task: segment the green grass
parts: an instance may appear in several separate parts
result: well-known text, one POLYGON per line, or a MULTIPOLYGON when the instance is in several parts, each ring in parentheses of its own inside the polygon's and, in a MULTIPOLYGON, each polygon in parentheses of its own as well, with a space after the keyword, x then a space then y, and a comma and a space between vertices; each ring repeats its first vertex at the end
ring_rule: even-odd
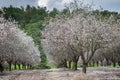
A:
MULTIPOLYGON (((82 66, 79 64, 77 64, 77 67, 80 68, 82 66)), ((73 67, 73 62, 71 62, 71 67, 73 67)), ((69 62, 67 62, 67 66, 69 66, 69 62)))
POLYGON ((15 67, 12 63, 11 68, 11 70, 14 70, 15 67))
MULTIPOLYGON (((11 66, 11 70, 15 70, 15 66, 12 64, 11 66)), ((9 70, 9 68, 10 67, 6 66, 5 65, 4 70, 9 70)), ((20 70, 23 70, 23 66, 24 65, 20 64, 20 70)), ((16 70, 19 70, 19 66, 17 64, 16 66, 16 70)), ((28 66, 26 66, 26 69, 28 69, 28 66)))
MULTIPOLYGON (((54 65, 47 66, 46 64, 42 64, 42 63, 38 65, 33 69, 55 69, 58 68, 54 65)), ((12 63, 11 68, 11 70, 15 70, 15 67, 12 63)), ((5 72, 7 70, 9 70, 9 68, 10 67, 6 66, 4 68, 5 72)), ((20 64, 20 70, 23 70, 23 66, 24 65, 20 64)), ((77 68, 81 68, 81 65, 79 64, 77 64, 77 68)), ((19 70, 19 66, 17 64, 16 66, 16 70, 19 70)), ((119 65, 117 61, 116 63, 116 67, 120 66, 119 65)), ((95 62, 94 67, 98 67, 101 65, 97 66, 97 65, 95 62)), ((71 67, 73 67, 73 62, 71 62, 71 67)), ((113 66, 113 63, 108 66, 110 66, 114 67, 113 66)), ((67 61, 67 66, 69 66, 69 63, 67 61)), ((28 68, 28 66, 24 66, 26 67, 27 70, 28 68)), ((89 63, 88 66, 89 67, 90 67, 89 63)))
POLYGON ((54 65, 50 65, 51 70, 52 69, 56 69, 57 67, 54 65))
MULTIPOLYGON (((118 62, 115 63, 116 65, 117 68, 119 66, 118 63, 118 62)), ((113 67, 115 65, 113 63, 109 66, 113 67)))
POLYGON ((79 64, 76 65, 78 66, 76 67, 81 68, 81 65, 79 64))

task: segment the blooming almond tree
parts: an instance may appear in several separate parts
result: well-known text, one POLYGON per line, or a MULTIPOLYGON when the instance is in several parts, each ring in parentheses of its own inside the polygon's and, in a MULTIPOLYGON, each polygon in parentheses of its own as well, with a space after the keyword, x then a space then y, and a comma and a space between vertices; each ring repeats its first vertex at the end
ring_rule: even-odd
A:
POLYGON ((63 67, 63 66, 65 67, 67 59, 69 58, 67 57, 68 55, 66 51, 66 45, 71 39, 72 33, 70 31, 69 25, 64 22, 66 22, 65 19, 57 19, 60 17, 53 19, 52 18, 49 24, 46 28, 44 32, 43 31, 43 36, 46 38, 42 40, 43 47, 45 52, 47 55, 48 59, 49 59, 55 64, 59 67, 63 67), (69 35, 70 33, 71 35, 69 35), (64 25, 61 25, 62 24, 64 25))
POLYGON ((117 34, 120 32, 116 31, 120 28, 116 24, 120 23, 115 23, 113 18, 110 17, 110 18, 106 20, 98 19, 93 15, 91 15, 91 11, 84 10, 80 11, 80 10, 76 13, 72 13, 70 17, 66 17, 65 15, 59 15, 55 18, 50 20, 49 23, 45 29, 44 33, 43 31, 43 35, 45 38, 43 39, 43 43, 44 49, 49 59, 51 59, 55 62, 58 63, 58 61, 63 62, 63 60, 69 61, 70 60, 71 60, 77 64, 79 57, 79 55, 82 61, 83 72, 86 73, 86 69, 87 65, 90 61, 94 55, 96 51, 102 48, 105 48, 109 46, 111 42, 114 42, 114 39, 118 41, 120 37, 120 35, 117 34))
POLYGON ((2 62, 6 61, 9 65, 10 68, 9 68, 11 71, 11 64, 15 64, 15 67, 17 63, 19 65, 21 64, 26 65, 24 66, 29 65, 31 65, 32 66, 38 63, 39 61, 40 63, 40 53, 37 47, 35 46, 32 38, 26 35, 26 33, 25 33, 17 27, 19 26, 17 24, 15 21, 9 20, 5 20, 4 18, 0 17, 0 62, 2 65, 2 62))
MULTIPOLYGON (((75 21, 75 23, 70 22, 72 23, 70 24, 75 24, 72 26, 77 26, 77 28, 75 28, 79 31, 75 31, 76 41, 77 42, 78 42, 77 44, 82 47, 82 52, 79 52, 82 60, 83 72, 86 73, 86 67, 89 62, 92 58, 96 51, 102 48, 106 48, 107 47, 116 40, 119 40, 120 36, 118 33, 120 32, 117 31, 118 27, 116 24, 116 23, 113 22, 113 18, 110 17, 109 19, 101 21, 103 20, 99 19, 99 20, 97 19, 88 12, 88 14, 85 13, 81 14, 81 13, 76 16, 75 15, 73 21, 75 21)), ((81 48, 76 47, 80 50, 81 48)))

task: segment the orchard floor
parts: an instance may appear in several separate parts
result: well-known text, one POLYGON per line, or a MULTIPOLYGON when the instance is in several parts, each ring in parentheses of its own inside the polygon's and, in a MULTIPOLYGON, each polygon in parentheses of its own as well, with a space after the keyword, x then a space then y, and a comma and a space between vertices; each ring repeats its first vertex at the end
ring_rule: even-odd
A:
POLYGON ((12 72, 7 71, 3 73, 0 73, 0 80, 120 80, 120 67, 116 68, 110 67, 99 67, 95 68, 91 67, 87 69, 87 76, 85 75, 81 75, 81 68, 76 71, 74 71, 62 68, 58 69, 51 69, 47 70, 49 69, 41 70, 19 70, 21 71, 17 70, 11 71, 12 72), (86 78, 87 77, 89 78, 86 78))

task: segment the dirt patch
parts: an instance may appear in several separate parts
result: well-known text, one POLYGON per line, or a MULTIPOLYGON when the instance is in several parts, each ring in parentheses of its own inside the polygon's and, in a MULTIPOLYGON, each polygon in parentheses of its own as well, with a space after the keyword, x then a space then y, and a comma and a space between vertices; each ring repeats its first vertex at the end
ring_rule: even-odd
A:
POLYGON ((9 71, 2 73, 0 73, 0 80, 84 80, 85 77, 88 80, 120 80, 120 68, 106 67, 99 67, 97 68, 88 68, 87 71, 87 75, 81 75, 81 68, 76 71, 74 71, 66 69, 51 69, 47 70, 49 69, 43 70, 20 70, 22 71, 17 70, 9 72, 9 71), (83 79, 80 79, 81 78, 83 79))

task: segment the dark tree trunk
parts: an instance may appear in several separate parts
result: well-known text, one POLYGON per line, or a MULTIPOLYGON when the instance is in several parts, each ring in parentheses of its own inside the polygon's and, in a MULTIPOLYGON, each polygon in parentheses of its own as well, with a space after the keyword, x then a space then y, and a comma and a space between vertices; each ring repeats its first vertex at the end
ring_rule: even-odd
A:
POLYGON ((9 71, 13 70, 11 68, 12 64, 13 63, 9 62, 9 71))
POLYGON ((64 60, 63 67, 67 68, 67 62, 68 61, 64 60))
POLYGON ((83 54, 81 55, 82 63, 82 71, 85 75, 86 73, 87 64, 89 63, 89 61, 88 59, 87 63, 83 54))
POLYGON ((103 61, 101 59, 100 63, 101 61, 101 66, 103 66, 103 61))
POLYGON ((26 67, 25 63, 22 63, 22 69, 25 70, 26 68, 26 67))
POLYGON ((69 61, 69 66, 67 67, 71 69, 71 61, 69 61))
POLYGON ((106 59, 106 65, 109 66, 109 61, 110 60, 106 59))
POLYGON ((85 62, 82 66, 82 72, 86 74, 86 72, 87 64, 85 62))
POLYGON ((79 56, 74 56, 73 63, 73 70, 77 70, 77 65, 79 58, 79 56))
POLYGON ((14 69, 17 70, 17 64, 15 62, 14 67, 14 69))
POLYGON ((120 61, 118 61, 118 65, 120 66, 120 61))
POLYGON ((73 70, 77 70, 77 62, 73 62, 73 70))
POLYGON ((32 69, 32 65, 30 65, 30 69, 32 69))
POLYGON ((97 68, 99 66, 99 62, 97 60, 96 65, 97 63, 97 68))
POLYGON ((0 71, 3 72, 4 68, 0 62, 0 71))
POLYGON ((27 65, 27 69, 30 69, 30 67, 28 63, 27 65))
POLYGON ((18 66, 19 70, 21 70, 20 65, 19 63, 18 66))
POLYGON ((113 61, 113 67, 116 67, 116 63, 117 62, 113 61))

